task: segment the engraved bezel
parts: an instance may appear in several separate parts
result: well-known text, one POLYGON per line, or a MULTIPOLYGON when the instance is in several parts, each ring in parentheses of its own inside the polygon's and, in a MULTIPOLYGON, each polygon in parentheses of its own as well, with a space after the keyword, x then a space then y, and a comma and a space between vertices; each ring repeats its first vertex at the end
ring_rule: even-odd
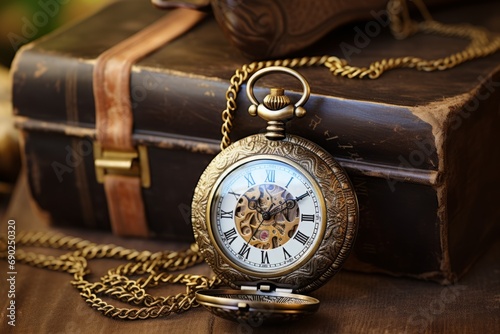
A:
POLYGON ((278 141, 267 140, 261 133, 243 139, 233 144, 214 158, 200 178, 193 197, 192 210, 192 220, 195 239, 208 264, 224 282, 234 288, 238 288, 242 284, 256 284, 264 281, 280 287, 288 287, 299 293, 311 291, 322 285, 339 270, 346 258, 353 244, 357 229, 358 213, 357 202, 353 188, 345 172, 330 154, 317 145, 298 136, 288 135, 284 140, 278 141), (293 167, 298 166, 306 177, 311 176, 315 182, 310 182, 317 187, 318 195, 323 197, 323 212, 322 236, 306 259, 276 275, 276 272, 268 277, 260 273, 234 265, 224 254, 211 233, 211 209, 213 193, 222 179, 239 165, 254 158, 260 159, 263 156, 289 163, 293 167))
POLYGON ((295 270, 310 259, 314 254, 318 247, 324 235, 326 223, 326 208, 322 191, 316 181, 307 171, 294 161, 290 159, 281 156, 268 154, 264 155, 257 154, 242 159, 236 162, 222 173, 212 188, 209 196, 206 215, 207 219, 207 228, 212 244, 216 249, 217 253, 224 258, 224 261, 232 266, 236 269, 244 273, 265 279, 282 276, 295 270), (226 254, 225 247, 220 246, 214 231, 217 227, 216 221, 212 221, 214 198, 220 185, 224 181, 226 177, 240 167, 250 162, 259 161, 264 161, 267 160, 273 160, 287 164, 297 170, 310 182, 314 192, 319 201, 321 221, 319 223, 319 231, 316 232, 314 244, 310 246, 304 255, 301 259, 283 268, 274 269, 270 268, 264 268, 260 270, 257 267, 241 265, 235 262, 226 254))

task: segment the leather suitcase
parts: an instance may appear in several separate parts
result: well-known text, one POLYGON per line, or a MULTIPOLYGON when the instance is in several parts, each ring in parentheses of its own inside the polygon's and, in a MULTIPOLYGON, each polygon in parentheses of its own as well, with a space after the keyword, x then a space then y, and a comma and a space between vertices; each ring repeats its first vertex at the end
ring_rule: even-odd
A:
MULTIPOLYGON (((496 54, 443 72, 425 73, 407 69, 390 71, 375 81, 334 77, 324 68, 298 68, 310 83, 312 91, 305 119, 290 123, 289 132, 312 140, 331 152, 346 170, 354 184, 360 204, 360 227, 355 247, 346 267, 355 270, 409 276, 446 283, 456 281, 498 235, 500 211, 495 202, 500 196, 499 151, 496 146, 500 139, 497 125, 500 120, 500 55, 496 54)), ((97 56, 166 14, 143 2, 127 1, 112 4, 86 20, 26 46, 17 54, 13 67, 13 101, 17 125, 22 133, 24 157, 32 195, 39 208, 50 216, 53 224, 107 229, 111 227, 106 194, 96 172, 96 117, 92 75, 97 56)), ((136 63, 129 78, 133 122, 132 143, 148 153, 146 161, 150 185, 141 189, 150 236, 187 241, 193 240, 189 214, 192 195, 198 178, 208 163, 219 150, 221 114, 226 102, 225 93, 235 69, 249 62, 228 43, 213 18, 208 17, 193 29, 136 63)), ((434 59, 464 46, 464 41, 420 34, 404 41, 395 41, 384 28, 357 52, 349 55, 353 63, 362 65, 381 58, 407 54, 434 59)), ((482 24, 494 31, 500 31, 497 2, 434 13, 438 20, 482 24)), ((342 55, 342 46, 354 46, 359 34, 373 20, 338 29, 298 55, 342 55)), ((240 94, 232 136, 234 140, 261 131, 265 125, 245 113, 249 104, 244 94, 240 94)), ((279 76, 259 80, 256 94, 261 94, 269 87, 290 83, 279 76)), ((298 97, 301 88, 291 83, 291 98, 298 97)))

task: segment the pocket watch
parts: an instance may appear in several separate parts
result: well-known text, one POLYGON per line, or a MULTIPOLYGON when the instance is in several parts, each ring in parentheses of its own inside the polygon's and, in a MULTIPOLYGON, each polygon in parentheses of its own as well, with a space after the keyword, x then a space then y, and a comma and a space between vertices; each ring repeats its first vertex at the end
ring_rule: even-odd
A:
POLYGON ((194 193, 192 205, 192 220, 195 239, 204 258, 214 272, 230 289, 204 290, 198 292, 196 296, 198 302, 217 315, 233 320, 252 319, 256 321, 276 321, 290 319, 314 313, 319 307, 319 300, 302 294, 313 291, 328 281, 341 267, 353 245, 358 225, 358 208, 356 196, 347 174, 328 152, 307 139, 285 133, 285 123, 293 118, 303 117, 307 111, 302 107, 311 95, 309 85, 303 76, 291 68, 274 66, 258 70, 247 82, 247 96, 252 103, 248 112, 253 116, 259 116, 268 122, 265 134, 255 134, 231 144, 214 158, 201 176, 194 193), (280 72, 291 75, 300 81, 303 87, 303 95, 294 105, 281 88, 273 88, 260 104, 254 96, 253 87, 258 78, 273 72, 280 72))

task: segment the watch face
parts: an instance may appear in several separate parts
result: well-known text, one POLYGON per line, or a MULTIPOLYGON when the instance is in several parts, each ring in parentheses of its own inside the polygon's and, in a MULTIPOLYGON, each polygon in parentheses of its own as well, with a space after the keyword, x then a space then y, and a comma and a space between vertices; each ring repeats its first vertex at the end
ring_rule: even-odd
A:
POLYGON ((307 261, 316 250, 323 237, 325 226, 325 211, 324 199, 315 180, 297 164, 285 158, 257 156, 242 160, 222 174, 216 184, 210 197, 207 215, 210 219, 209 232, 215 244, 229 263, 239 270, 263 277, 271 277, 285 274, 307 261))

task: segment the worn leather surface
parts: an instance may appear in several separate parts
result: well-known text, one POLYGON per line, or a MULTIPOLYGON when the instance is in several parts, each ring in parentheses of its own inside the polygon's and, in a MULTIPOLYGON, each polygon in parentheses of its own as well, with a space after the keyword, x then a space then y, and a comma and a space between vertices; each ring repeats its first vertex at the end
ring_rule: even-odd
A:
POLYGON ((106 149, 129 150, 133 149, 132 139, 133 121, 132 102, 130 80, 132 65, 142 58, 186 32, 195 24, 204 17, 204 14, 188 9, 177 9, 168 13, 164 17, 124 40, 108 49, 97 58, 93 74, 93 87, 96 106, 96 120, 97 138, 100 144, 106 149))
MULTIPOLYGON (((386 17, 388 0, 313 1, 307 0, 238 0, 150 0, 157 8, 168 9, 182 7, 195 8, 199 10, 207 10, 211 8, 218 22, 228 41, 247 57, 253 59, 268 59, 288 56, 309 46, 318 41, 332 30, 348 23, 372 19, 388 24, 386 17)), ((432 7, 464 2, 464 0, 426 0, 424 5, 432 7)), ((409 6, 412 11, 417 11, 409 0, 409 6)))
MULTIPOLYGON (((319 40, 334 29, 349 23, 375 19, 381 22, 386 22, 387 4, 388 0, 364 0, 336 1, 328 0, 324 1, 294 0, 285 1, 277 0, 211 0, 214 14, 227 39, 245 55, 253 59, 265 59, 288 56, 311 45, 319 40)), ((456 3, 458 0, 426 0, 425 5, 432 6, 456 3)))

